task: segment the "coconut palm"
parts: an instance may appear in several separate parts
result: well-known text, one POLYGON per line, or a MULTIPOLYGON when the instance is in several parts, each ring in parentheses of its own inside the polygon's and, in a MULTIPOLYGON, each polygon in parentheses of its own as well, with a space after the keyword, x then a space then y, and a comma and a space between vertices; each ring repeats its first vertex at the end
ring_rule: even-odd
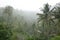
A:
POLYGON ((39 24, 40 22, 39 26, 41 24, 42 29, 41 27, 42 31, 41 29, 42 33, 46 36, 46 39, 48 39, 48 37, 51 32, 52 31, 53 31, 52 27, 54 23, 53 17, 52 16, 52 12, 54 8, 50 9, 50 5, 48 4, 49 3, 45 4, 43 11, 42 9, 43 13, 39 13, 36 15, 39 15, 38 22, 39 24))
POLYGON ((55 16, 54 21, 55 19, 55 23, 56 29, 55 29, 57 34, 60 34, 60 5, 58 4, 57 4, 53 13, 54 13, 53 16, 55 16))

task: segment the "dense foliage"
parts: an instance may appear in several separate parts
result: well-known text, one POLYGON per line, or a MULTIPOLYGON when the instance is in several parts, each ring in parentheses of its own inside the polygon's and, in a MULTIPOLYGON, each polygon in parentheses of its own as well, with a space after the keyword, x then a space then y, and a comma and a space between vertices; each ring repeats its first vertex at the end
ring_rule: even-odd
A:
MULTIPOLYGON (((56 6, 53 7, 49 5, 48 3, 44 5, 43 9, 41 10, 42 11, 42 13, 37 13, 37 14, 39 17, 37 18, 37 20, 33 20, 33 21, 31 20, 32 22, 29 21, 26 21, 26 19, 25 20, 23 16, 21 16, 21 13, 24 13, 22 10, 19 16, 19 14, 17 14, 18 12, 16 12, 17 10, 10 6, 6 6, 5 8, 2 8, 2 11, 0 10, 1 12, 0 13, 1 15, 0 15, 0 40, 60 40, 60 36, 57 36, 60 35, 60 5, 58 4, 56 6), (34 22, 33 22, 34 21, 34 22)), ((28 18, 28 17, 27 18, 28 18)))

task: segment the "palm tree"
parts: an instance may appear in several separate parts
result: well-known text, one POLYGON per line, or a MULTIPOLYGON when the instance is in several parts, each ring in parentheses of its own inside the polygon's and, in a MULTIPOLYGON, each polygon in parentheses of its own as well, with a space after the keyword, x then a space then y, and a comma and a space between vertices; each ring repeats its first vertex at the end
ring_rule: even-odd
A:
POLYGON ((52 15, 56 17, 54 19, 55 21, 56 29, 55 29, 57 34, 60 34, 60 4, 58 3, 55 8, 54 13, 53 11, 54 14, 52 15))
POLYGON ((41 23, 42 28, 42 32, 45 36, 46 34, 47 40, 50 32, 51 34, 51 27, 54 23, 52 16, 52 14, 51 14, 54 8, 50 9, 50 6, 47 2, 47 4, 45 4, 43 11, 42 9, 43 13, 39 14, 41 13, 36 14, 39 15, 38 22, 39 24, 40 22, 39 26, 41 23))

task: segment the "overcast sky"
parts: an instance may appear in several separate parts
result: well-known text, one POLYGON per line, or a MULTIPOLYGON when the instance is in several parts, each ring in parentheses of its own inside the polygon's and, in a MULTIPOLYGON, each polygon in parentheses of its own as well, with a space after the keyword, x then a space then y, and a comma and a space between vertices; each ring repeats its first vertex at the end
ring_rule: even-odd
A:
POLYGON ((55 4, 60 2, 60 0, 0 0, 0 7, 6 7, 4 6, 9 5, 15 8, 15 9, 19 9, 20 11, 20 9, 24 10, 35 11, 39 11, 39 8, 43 6, 43 4, 48 3, 51 5, 55 5, 55 4))

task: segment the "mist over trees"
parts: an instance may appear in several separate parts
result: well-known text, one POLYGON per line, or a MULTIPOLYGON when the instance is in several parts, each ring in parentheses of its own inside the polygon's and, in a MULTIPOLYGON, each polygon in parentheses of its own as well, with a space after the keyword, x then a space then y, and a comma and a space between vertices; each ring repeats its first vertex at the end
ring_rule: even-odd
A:
POLYGON ((42 12, 43 13, 39 13, 34 11, 35 12, 31 11, 27 11, 14 9, 12 6, 1 7, 0 10, 0 40, 56 40, 54 39, 59 40, 60 40, 60 3, 59 3, 54 6, 52 6, 47 3, 46 3, 41 10, 42 12))

